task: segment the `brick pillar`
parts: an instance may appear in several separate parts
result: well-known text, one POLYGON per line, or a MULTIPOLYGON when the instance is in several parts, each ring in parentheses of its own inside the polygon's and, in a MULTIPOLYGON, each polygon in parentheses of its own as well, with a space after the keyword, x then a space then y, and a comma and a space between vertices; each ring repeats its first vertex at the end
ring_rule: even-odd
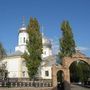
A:
POLYGON ((53 65, 52 70, 52 86, 55 87, 57 86, 57 70, 55 65, 53 65))
POLYGON ((68 82, 69 84, 70 82, 70 75, 69 68, 68 70, 66 67, 65 72, 64 80, 68 82))
POLYGON ((64 83, 64 90, 71 90, 70 81, 70 73, 68 68, 65 69, 65 70, 64 83))

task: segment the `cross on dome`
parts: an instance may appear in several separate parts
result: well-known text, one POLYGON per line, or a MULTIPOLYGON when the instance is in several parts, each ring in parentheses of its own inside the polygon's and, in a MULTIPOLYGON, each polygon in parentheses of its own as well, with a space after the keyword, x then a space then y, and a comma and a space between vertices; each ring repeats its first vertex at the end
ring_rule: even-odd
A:
POLYGON ((25 16, 23 16, 22 19, 22 24, 19 30, 19 33, 23 31, 27 32, 25 31, 26 29, 25 20, 25 16))
POLYGON ((22 27, 25 27, 25 16, 23 16, 22 19, 22 27))

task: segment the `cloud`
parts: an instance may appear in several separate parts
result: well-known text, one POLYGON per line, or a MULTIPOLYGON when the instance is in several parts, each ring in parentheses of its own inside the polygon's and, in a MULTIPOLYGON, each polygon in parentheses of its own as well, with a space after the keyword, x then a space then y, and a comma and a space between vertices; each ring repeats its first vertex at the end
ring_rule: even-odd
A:
MULTIPOLYGON (((59 41, 56 37, 55 39, 51 39, 52 46, 53 54, 58 54, 59 50, 60 52, 59 47, 59 41)), ((76 47, 76 50, 79 50, 83 52, 90 51, 90 47, 80 46, 76 47)))
POLYGON ((76 47, 76 50, 85 51, 86 51, 90 50, 90 48, 81 46, 76 47))
MULTIPOLYGON (((53 52, 53 54, 58 54, 59 50, 59 44, 58 43, 54 43, 52 46, 53 52)), ((76 46, 76 50, 79 50, 83 52, 84 51, 85 52, 86 51, 90 51, 90 48, 81 46, 77 47, 76 46)))

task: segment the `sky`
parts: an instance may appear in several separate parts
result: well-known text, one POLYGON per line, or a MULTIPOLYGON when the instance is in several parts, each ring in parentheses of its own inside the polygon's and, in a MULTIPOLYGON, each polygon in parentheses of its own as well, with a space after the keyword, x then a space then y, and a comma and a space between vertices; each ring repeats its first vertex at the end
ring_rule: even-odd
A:
POLYGON ((62 34, 61 29, 60 31, 61 24, 63 21, 64 20, 68 20, 72 29, 73 35, 74 33, 74 38, 76 43, 77 49, 78 47, 81 51, 82 52, 88 56, 90 56, 90 0, 0 0, 0 43, 1 41, 3 45, 6 50, 7 53, 14 52, 15 45, 16 47, 17 45, 18 37, 18 33, 20 26, 21 28, 22 23, 22 19, 23 15, 25 18, 25 22, 27 26, 31 17, 36 17, 41 27, 42 25, 43 27, 43 31, 46 37, 47 37, 52 41, 53 49, 54 54, 57 53, 59 46, 59 38, 61 38, 62 34))

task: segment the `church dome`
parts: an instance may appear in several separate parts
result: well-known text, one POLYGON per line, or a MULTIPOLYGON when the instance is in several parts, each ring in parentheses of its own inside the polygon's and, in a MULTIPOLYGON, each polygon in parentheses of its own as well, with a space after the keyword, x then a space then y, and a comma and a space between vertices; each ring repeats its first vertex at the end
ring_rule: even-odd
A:
POLYGON ((43 46, 50 48, 51 48, 52 44, 51 46, 51 41, 47 38, 44 36, 42 36, 42 42, 43 46))
POLYGON ((26 27, 22 27, 19 29, 19 33, 22 32, 26 32, 26 27))
POLYGON ((26 30, 26 27, 21 27, 20 30, 26 30))

